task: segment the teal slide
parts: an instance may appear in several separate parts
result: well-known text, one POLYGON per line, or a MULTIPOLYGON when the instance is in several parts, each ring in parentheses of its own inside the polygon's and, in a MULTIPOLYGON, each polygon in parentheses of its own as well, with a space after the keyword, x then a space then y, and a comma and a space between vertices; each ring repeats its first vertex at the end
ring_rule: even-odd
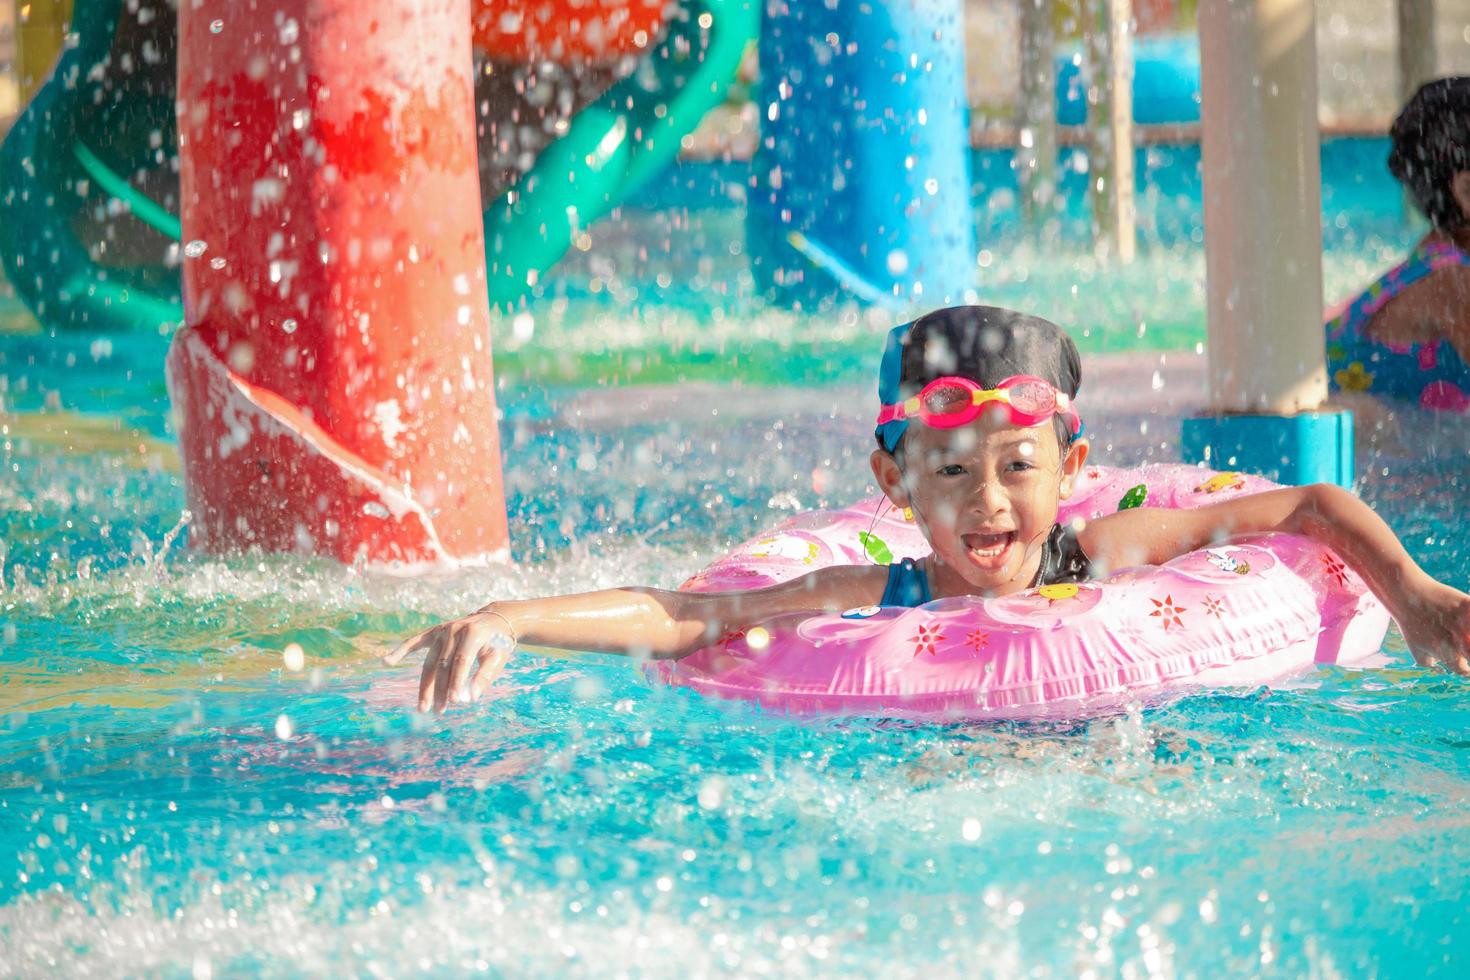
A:
POLYGON ((677 156, 681 141, 712 107, 722 102, 748 43, 758 37, 760 11, 754 0, 693 0, 672 17, 664 39, 634 72, 577 115, 566 134, 542 153, 531 170, 484 213, 490 301, 502 307, 517 303, 567 250, 577 232, 608 212, 677 156))
POLYGON ((163 329, 182 320, 178 269, 164 260, 166 244, 159 242, 157 265, 106 265, 107 224, 126 210, 158 234, 179 239, 178 218, 134 190, 120 173, 142 167, 156 150, 146 139, 116 139, 108 132, 83 132, 83 126, 100 115, 113 121, 122 133, 139 127, 173 133, 171 100, 144 96, 108 103, 107 92, 92 72, 108 59, 123 0, 77 0, 70 33, 76 42, 65 49, 51 76, 18 119, 0 147, 0 206, 6 217, 0 224, 0 256, 6 275, 20 297, 43 324, 64 329, 100 330, 163 329), (135 143, 142 158, 129 159, 118 155, 131 149, 124 143, 135 143))
MULTIPOLYGON (((71 27, 75 41, 0 146, 0 202, 7 219, 0 223, 0 262, 17 293, 43 323, 57 328, 107 331, 168 328, 182 320, 178 266, 179 219, 169 209, 139 190, 127 175, 157 165, 160 133, 170 148, 175 137, 172 97, 109 90, 101 80, 125 0, 77 0, 71 27), (112 224, 137 221, 127 236, 159 254, 155 263, 108 264, 106 251, 112 224)), ((665 37, 632 72, 573 118, 566 133, 542 152, 533 167, 484 213, 491 304, 507 308, 518 304, 565 253, 578 231, 603 216, 677 156, 681 141, 724 96, 749 42, 758 35, 760 12, 754 0, 689 0, 671 19, 665 37)))

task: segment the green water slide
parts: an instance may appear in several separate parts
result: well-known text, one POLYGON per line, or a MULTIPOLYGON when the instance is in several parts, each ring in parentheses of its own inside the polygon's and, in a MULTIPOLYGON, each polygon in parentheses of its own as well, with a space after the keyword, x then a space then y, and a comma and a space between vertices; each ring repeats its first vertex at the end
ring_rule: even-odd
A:
POLYGON ((150 165, 163 147, 137 131, 173 135, 172 96, 145 92, 114 100, 101 81, 123 0, 77 0, 68 42, 51 76, 16 121, 0 149, 0 255, 7 278, 38 319, 50 327, 109 331, 165 327, 182 319, 177 266, 168 264, 166 241, 157 241, 157 263, 115 265, 108 263, 109 225, 128 212, 153 231, 130 230, 133 238, 179 237, 179 219, 134 189, 123 175, 150 165))
MULTIPOLYGON (((0 146, 0 262, 18 294, 45 325, 98 331, 165 329, 182 320, 178 268, 179 218, 169 207, 145 193, 133 177, 163 163, 176 142, 172 93, 113 91, 103 82, 124 0, 77 0, 69 43, 52 74, 0 146), (119 228, 126 226, 126 237, 158 257, 152 262, 110 263, 119 228)), ((681 141, 724 96, 746 47, 759 31, 759 9, 752 0, 691 0, 672 16, 666 34, 628 76, 575 116, 564 134, 542 152, 531 169, 484 212, 491 303, 505 307, 516 305, 567 251, 576 232, 610 211, 677 156, 681 141)))
POLYGON ((757 37, 761 12, 754 0, 693 0, 673 15, 664 39, 635 71, 578 114, 565 135, 545 150, 526 174, 484 213, 491 305, 515 305, 567 250, 578 231, 599 219, 675 158, 682 140, 724 96, 749 42, 757 37))

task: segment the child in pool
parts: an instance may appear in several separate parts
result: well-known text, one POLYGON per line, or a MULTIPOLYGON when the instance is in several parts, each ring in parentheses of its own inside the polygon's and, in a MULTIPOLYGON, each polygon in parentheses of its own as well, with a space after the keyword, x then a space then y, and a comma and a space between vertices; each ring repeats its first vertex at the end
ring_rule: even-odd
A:
POLYGON ((386 658, 394 665, 416 650, 427 650, 418 694, 421 711, 477 698, 499 675, 516 643, 653 658, 681 658, 724 634, 781 614, 883 604, 912 606, 945 596, 1004 596, 1039 585, 1085 579, 1115 568, 1162 562, 1237 534, 1278 531, 1309 536, 1331 547, 1359 573, 1397 619, 1417 660, 1470 676, 1470 596, 1433 579, 1418 567, 1383 521, 1345 489, 1323 485, 1275 490, 1193 510, 1131 509, 1101 517, 1076 530, 1057 524, 1058 502, 1069 496, 1089 453, 1074 400, 1081 380, 1078 350, 1064 331, 1044 319, 994 307, 966 306, 936 311, 891 331, 879 373, 880 411, 871 468, 886 498, 917 522, 934 554, 894 564, 825 568, 780 585, 742 592, 698 593, 631 587, 531 600, 499 602, 408 639, 386 658))
POLYGON ((1329 372, 1334 387, 1346 393, 1365 392, 1416 401, 1425 409, 1470 412, 1470 76, 1440 78, 1421 87, 1402 109, 1392 125, 1389 170, 1402 184, 1433 227, 1403 262, 1386 272, 1369 288, 1331 313, 1326 329, 1329 372))

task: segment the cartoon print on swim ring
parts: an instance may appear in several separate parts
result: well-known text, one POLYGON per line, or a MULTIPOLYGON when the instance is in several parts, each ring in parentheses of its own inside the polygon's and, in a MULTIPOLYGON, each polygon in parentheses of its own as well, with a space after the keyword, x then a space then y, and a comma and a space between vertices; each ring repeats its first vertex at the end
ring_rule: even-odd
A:
POLYGON ((1275 567, 1277 561, 1268 549, 1241 542, 1230 544, 1222 544, 1182 556, 1170 563, 1171 567, 1197 581, 1226 586, 1252 575, 1259 575, 1275 567))
MULTIPOLYGON (((1051 627, 1083 616, 1093 611, 1102 599, 1102 590, 1096 585, 1073 583, 1058 583, 1024 591, 1013 595, 985 600, 984 611, 987 617, 997 622, 1032 628, 1043 626, 1051 627)), ((930 604, 931 608, 954 608, 971 600, 956 598, 939 600, 930 604)))
POLYGON ((1057 583, 1041 586, 1035 589, 1035 594, 1047 600, 1050 605, 1057 602, 1077 598, 1082 587, 1076 583, 1057 583))
POLYGON ((805 565, 814 565, 823 555, 826 546, 819 540, 797 531, 791 531, 763 537, 747 548, 742 549, 740 553, 755 558, 780 559, 799 562, 805 565))
POLYGON ((1226 490, 1242 490, 1245 486, 1245 482, 1240 473, 1234 472, 1225 472, 1216 475, 1204 481, 1195 487, 1195 492, 1213 494, 1226 490))
POLYGON ((1239 549, 1225 547, 1206 549, 1205 553, 1210 563, 1223 571, 1240 575, 1250 574, 1250 565, 1248 561, 1236 557, 1230 553, 1239 549))
POLYGON ((1148 489, 1146 484, 1138 484, 1127 491, 1119 501, 1117 508, 1119 511, 1136 508, 1144 505, 1148 499, 1148 489))

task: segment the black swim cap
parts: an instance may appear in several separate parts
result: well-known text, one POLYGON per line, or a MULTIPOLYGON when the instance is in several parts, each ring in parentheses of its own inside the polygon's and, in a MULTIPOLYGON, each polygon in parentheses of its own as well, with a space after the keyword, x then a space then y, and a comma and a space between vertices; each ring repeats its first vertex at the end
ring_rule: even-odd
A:
POLYGON ((1456 171, 1470 171, 1470 76, 1440 78, 1422 85, 1395 118, 1390 132, 1392 147, 1388 161, 1389 170, 1408 190, 1423 213, 1438 230, 1451 233, 1468 221, 1453 195, 1451 185, 1456 171))
MULTIPOLYGON (((936 310, 891 331, 880 371, 879 392, 880 404, 894 404, 917 393, 928 383, 944 375, 965 377, 989 388, 1014 375, 1037 375, 1073 399, 1080 386, 1080 355, 1071 337, 1054 323, 1039 317, 999 307, 968 305, 936 310)), ((907 423, 889 422, 876 431, 879 445, 891 452, 896 448, 907 423)), ((1061 418, 1055 420, 1060 443, 1066 445, 1072 438, 1061 418)))

